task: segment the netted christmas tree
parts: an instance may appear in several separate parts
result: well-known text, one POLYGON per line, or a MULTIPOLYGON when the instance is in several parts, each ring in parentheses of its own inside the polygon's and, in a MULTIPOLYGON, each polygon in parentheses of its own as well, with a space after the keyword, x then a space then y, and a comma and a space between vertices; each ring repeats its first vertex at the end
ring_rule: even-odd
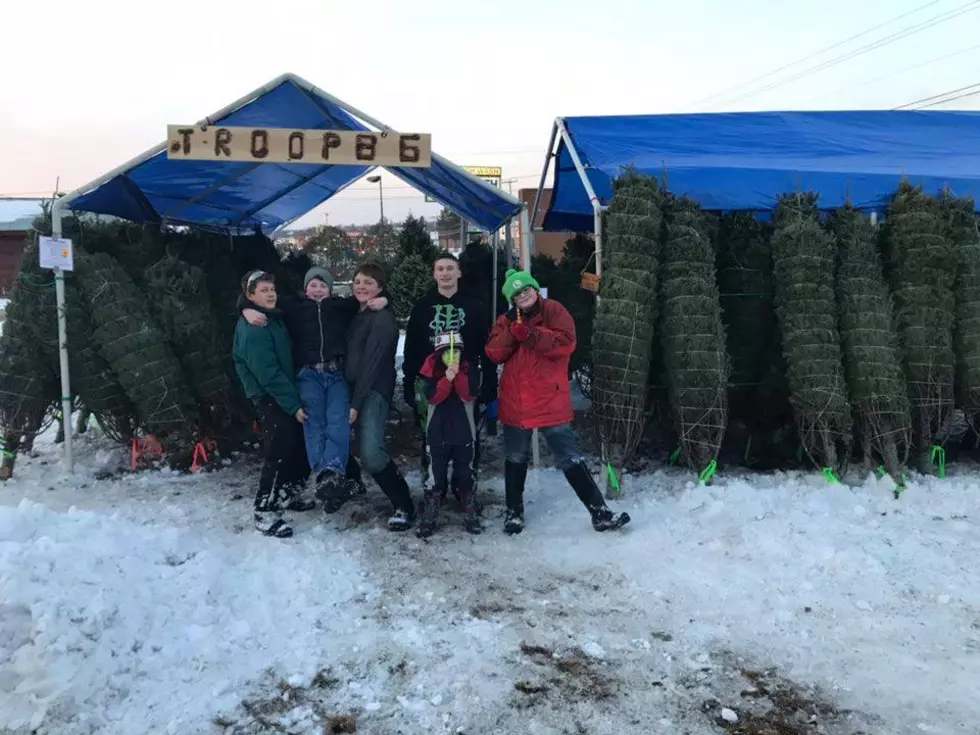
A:
POLYGON ((401 258, 390 274, 389 287, 392 298, 392 308, 396 317, 402 321, 407 321, 416 302, 423 295, 433 286, 432 271, 432 266, 426 263, 418 253, 412 253, 401 258))
POLYGON ((840 331, 848 389, 867 469, 871 469, 880 462, 899 486, 905 485, 902 474, 911 447, 911 423, 910 408, 894 324, 893 304, 883 273, 873 225, 859 212, 849 207, 837 211, 828 225, 836 240, 838 251, 837 291, 840 331))
POLYGON ((19 298, 24 292, 15 286, 13 296, 7 308, 0 345, 0 433, 0 481, 11 478, 17 453, 25 444, 30 447, 34 438, 44 425, 46 413, 57 408, 60 396, 58 377, 51 369, 49 361, 29 325, 32 317, 28 300, 19 298))
POLYGON ((225 366, 227 352, 223 347, 212 310, 204 272, 178 258, 167 256, 146 270, 144 279, 151 313, 180 362, 186 379, 198 404, 201 420, 201 439, 225 439, 233 429, 233 424, 244 422, 244 417, 236 416, 233 411, 231 382, 225 366))
POLYGON ((729 426, 725 437, 732 442, 730 455, 748 466, 778 467, 794 456, 798 446, 785 376, 785 368, 775 306, 771 246, 772 226, 751 212, 734 212, 722 217, 719 230, 717 264, 723 323, 725 327, 727 351, 731 361, 729 395, 729 426))
POLYGON ((608 495, 618 495, 621 471, 634 455, 644 428, 652 344, 657 316, 657 272, 662 220, 661 207, 662 196, 655 180, 629 171, 614 182, 614 194, 607 213, 607 240, 610 249, 609 268, 604 272, 593 331, 592 346, 594 379, 593 394, 593 414, 602 446, 602 457, 607 466, 608 495))
POLYGON ((817 195, 810 192, 782 195, 775 211, 772 245, 776 301, 791 400, 803 449, 817 467, 840 476, 847 462, 851 440, 852 419, 843 367, 840 336, 838 329, 835 287, 836 246, 832 237, 823 230, 818 218, 817 195))
POLYGON ((889 261, 891 287, 896 306, 897 326, 912 409, 915 448, 918 454, 917 463, 920 470, 930 471, 932 448, 952 416, 954 405, 954 373, 953 328, 955 320, 955 302, 953 294, 956 261, 955 252, 944 235, 944 224, 938 203, 908 182, 903 182, 890 202, 883 230, 889 261))
POLYGON ((660 330, 671 411, 674 417, 682 458, 688 466, 701 472, 707 482, 713 473, 727 424, 727 392, 729 368, 716 274, 714 250, 706 217, 695 202, 686 198, 669 198, 664 213, 667 223, 667 236, 662 252, 663 265, 660 274, 661 312, 660 330))
POLYGON ((954 336, 956 405, 962 409, 976 430, 980 415, 980 231, 975 213, 975 201, 971 198, 955 198, 947 189, 939 200, 946 230, 946 237, 955 254, 955 270, 954 293, 956 314, 954 336))
POLYGON ((190 459, 194 433, 201 423, 191 389, 184 377, 180 364, 169 343, 151 315, 145 294, 129 277, 119 263, 109 255, 100 253, 81 258, 76 271, 79 285, 91 309, 94 342, 115 373, 137 410, 141 428, 164 442, 173 463, 178 465, 190 459))

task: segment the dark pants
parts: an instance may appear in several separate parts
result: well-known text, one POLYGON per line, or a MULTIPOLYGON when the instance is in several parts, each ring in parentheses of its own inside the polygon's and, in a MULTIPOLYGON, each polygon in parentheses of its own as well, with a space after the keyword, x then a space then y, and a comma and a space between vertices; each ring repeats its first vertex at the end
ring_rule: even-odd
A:
POLYGON ((302 426, 294 416, 289 416, 274 400, 267 398, 259 402, 257 408, 264 437, 264 461, 260 474, 259 487, 255 497, 254 508, 256 512, 279 511, 301 483, 303 440, 302 426))
POLYGON ((442 498, 449 489, 451 467, 453 488, 458 494, 463 516, 474 517, 476 513, 474 490, 475 473, 474 469, 475 449, 474 443, 456 446, 439 445, 427 447, 429 457, 432 486, 425 494, 425 518, 434 520, 442 498))
POLYGON ((318 475, 325 470, 343 474, 350 447, 349 401, 347 382, 341 372, 318 371, 305 367, 298 373, 298 387, 308 418, 303 426, 308 460, 313 473, 318 475))
MULTIPOLYGON (((563 473, 584 460, 579 450, 577 437, 570 424, 563 424, 558 426, 539 429, 540 435, 544 437, 554 457, 558 467, 563 473)), ((510 426, 504 425, 503 433, 504 437, 505 458, 507 462, 519 465, 527 465, 529 458, 533 432, 529 429, 522 429, 510 426)))
MULTIPOLYGON (((426 429, 421 416, 417 409, 413 412, 416 425, 419 431, 422 443, 421 466, 421 474, 423 486, 427 486, 431 473, 430 467, 432 462, 426 436, 426 429)), ((474 419, 477 429, 473 444, 473 457, 471 465, 471 473, 474 485, 479 471, 481 452, 480 434, 479 430, 481 418, 479 404, 473 403, 474 419)), ((451 476, 451 485, 453 490, 458 492, 458 486, 454 470, 451 476)), ((432 407, 427 407, 429 411, 432 407)))

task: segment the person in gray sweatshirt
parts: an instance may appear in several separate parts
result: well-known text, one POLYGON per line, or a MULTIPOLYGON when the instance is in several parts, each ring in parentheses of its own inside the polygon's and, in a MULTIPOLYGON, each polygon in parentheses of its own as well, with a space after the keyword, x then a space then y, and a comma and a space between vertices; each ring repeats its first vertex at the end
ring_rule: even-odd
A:
POLYGON ((395 362, 399 333, 397 322, 390 308, 374 311, 366 306, 381 293, 386 284, 385 272, 378 266, 366 263, 356 271, 353 283, 353 293, 361 308, 350 324, 347 343, 346 375, 350 390, 350 421, 357 434, 358 456, 363 467, 370 473, 394 506, 394 513, 387 524, 390 531, 404 531, 411 527, 415 512, 410 490, 399 469, 384 448, 385 428, 396 383, 395 362))

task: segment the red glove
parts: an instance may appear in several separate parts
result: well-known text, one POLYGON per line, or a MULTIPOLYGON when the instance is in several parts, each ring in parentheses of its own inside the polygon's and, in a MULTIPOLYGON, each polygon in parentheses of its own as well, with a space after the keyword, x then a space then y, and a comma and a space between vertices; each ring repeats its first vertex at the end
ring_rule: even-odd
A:
POLYGON ((526 323, 512 322, 510 326, 510 333, 517 341, 522 343, 530 337, 531 333, 531 329, 526 323))

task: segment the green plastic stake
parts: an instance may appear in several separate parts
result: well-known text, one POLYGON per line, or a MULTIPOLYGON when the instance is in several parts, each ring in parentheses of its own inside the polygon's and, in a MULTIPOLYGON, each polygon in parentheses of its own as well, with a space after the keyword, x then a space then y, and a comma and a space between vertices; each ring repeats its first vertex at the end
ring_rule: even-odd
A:
POLYGON ((711 480, 716 473, 717 469, 717 461, 713 459, 703 471, 699 474, 699 481, 705 484, 709 484, 711 480))
POLYGON ((938 467, 938 475, 939 479, 944 479, 946 475, 945 469, 946 465, 946 459, 944 446, 934 445, 931 449, 930 462, 938 467))
POLYGON ((800 445, 797 450, 796 455, 797 461, 802 462, 803 458, 803 447, 804 446, 800 445))
POLYGON ((748 462, 749 458, 752 444, 752 436, 750 435, 747 440, 745 449, 743 457, 744 461, 748 462))
POLYGON ((676 464, 680 457, 682 450, 679 446, 671 455, 669 459, 669 464, 672 465, 676 464))
POLYGON ((832 468, 826 466, 823 470, 823 475, 827 481, 831 484, 839 484, 839 480, 836 476, 832 468))
POLYGON ((617 493, 620 491, 620 483, 614 468, 611 463, 607 463, 606 468, 609 486, 617 493))

